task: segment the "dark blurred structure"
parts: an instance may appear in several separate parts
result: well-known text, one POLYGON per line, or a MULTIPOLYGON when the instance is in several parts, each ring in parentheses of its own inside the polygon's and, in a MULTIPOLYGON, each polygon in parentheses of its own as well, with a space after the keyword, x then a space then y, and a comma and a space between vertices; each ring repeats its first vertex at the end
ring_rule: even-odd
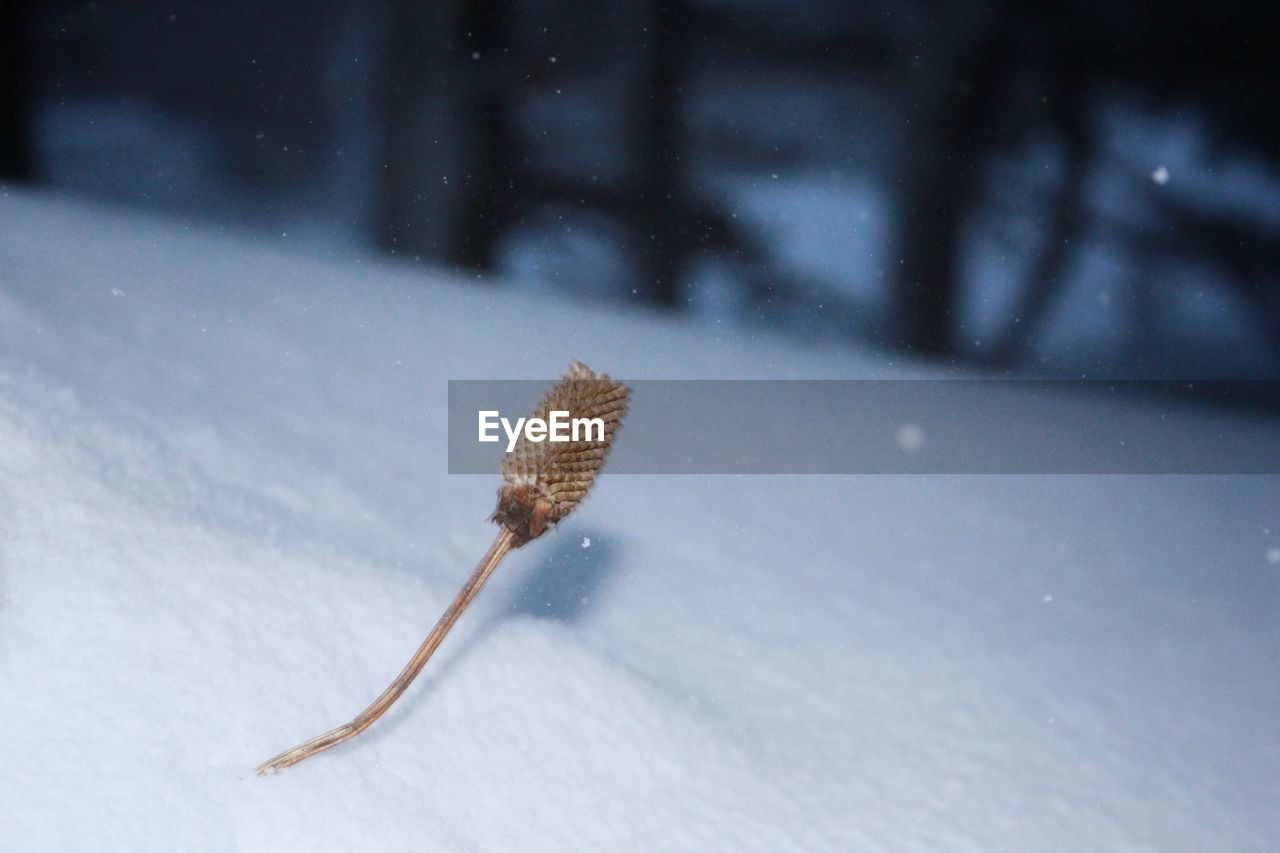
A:
POLYGON ((30 74, 28 48, 30 30, 27 5, 23 0, 11 0, 0 7, 0 179, 27 181, 34 176, 30 134, 31 118, 30 99, 35 86, 30 74))
POLYGON ((1233 0, 1194 7, 1138 2, 1047 4, 736 0, 469 2, 160 3, 5 5, 0 170, 105 197, 277 232, 321 247, 376 245, 398 257, 442 263, 582 296, 638 301, 725 321, 828 338, 864 339, 924 356, 1008 367, 1106 375, 1280 376, 1280 124, 1273 116, 1280 89, 1272 7, 1233 0))

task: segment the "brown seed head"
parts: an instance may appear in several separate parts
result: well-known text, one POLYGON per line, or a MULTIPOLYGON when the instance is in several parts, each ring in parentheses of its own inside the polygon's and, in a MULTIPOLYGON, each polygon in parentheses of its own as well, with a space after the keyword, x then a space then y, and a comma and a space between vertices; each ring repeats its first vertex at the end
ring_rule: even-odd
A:
POLYGON ((551 411, 568 411, 570 420, 577 418, 600 419, 604 425, 603 441, 587 440, 598 435, 589 431, 579 432, 579 440, 564 442, 531 442, 521 433, 512 452, 506 455, 500 468, 504 483, 499 492, 498 506, 491 519, 516 533, 515 548, 539 536, 564 518, 583 500, 603 465, 614 436, 627 409, 629 388, 604 374, 597 374, 581 362, 574 361, 562 379, 543 399, 531 416, 548 421, 551 411))

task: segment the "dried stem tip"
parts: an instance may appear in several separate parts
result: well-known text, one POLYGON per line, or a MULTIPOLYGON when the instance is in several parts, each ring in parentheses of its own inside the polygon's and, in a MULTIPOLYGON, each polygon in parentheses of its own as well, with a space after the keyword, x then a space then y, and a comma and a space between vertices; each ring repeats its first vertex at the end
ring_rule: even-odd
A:
POLYGON ((574 361, 562 380, 543 399, 532 416, 546 421, 552 411, 567 411, 570 419, 598 419, 604 424, 602 441, 597 431, 585 430, 580 439, 566 442, 530 442, 523 432, 512 450, 504 459, 500 469, 505 484, 500 488, 498 506, 491 519, 515 533, 518 547, 539 536, 567 516, 583 500, 603 465, 615 434, 626 411, 630 389, 604 374, 596 374, 582 362, 574 361))
POLYGON ((533 415, 547 420, 550 411, 567 411, 570 418, 599 418, 603 423, 603 437, 584 435, 581 441, 528 443, 523 435, 501 466, 504 481, 493 520, 503 526, 496 539, 458 595, 396 679, 371 705, 350 722, 266 761, 256 769, 260 775, 270 770, 278 771, 357 736, 381 717, 407 690, 447 634, 505 556, 511 550, 537 537, 570 513, 585 496, 600 471, 627 404, 629 389, 575 360, 561 382, 549 392, 533 415))

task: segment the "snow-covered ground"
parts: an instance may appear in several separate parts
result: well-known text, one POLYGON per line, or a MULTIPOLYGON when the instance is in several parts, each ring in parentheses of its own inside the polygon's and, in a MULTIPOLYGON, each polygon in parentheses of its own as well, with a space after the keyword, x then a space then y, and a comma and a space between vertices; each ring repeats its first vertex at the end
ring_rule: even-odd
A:
POLYGON ((0 206, 0 839, 19 850, 1274 850, 1280 842, 1280 477, 608 477, 562 529, 512 555, 405 700, 364 737, 275 776, 254 777, 258 761, 352 717, 397 673, 489 542, 497 479, 444 473, 447 378, 554 378, 574 356, 622 378, 839 377, 917 374, 846 350, 811 348, 638 314, 604 313, 503 287, 480 288, 409 268, 296 253, 272 244, 10 191, 0 206))

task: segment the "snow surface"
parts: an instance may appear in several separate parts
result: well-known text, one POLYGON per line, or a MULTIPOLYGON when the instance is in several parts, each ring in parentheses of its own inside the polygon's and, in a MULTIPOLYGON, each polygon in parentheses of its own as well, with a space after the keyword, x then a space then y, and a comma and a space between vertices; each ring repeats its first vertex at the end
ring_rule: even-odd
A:
POLYGON ((480 288, 413 268, 290 252, 287 247, 10 191, 0 205, 0 838, 27 850, 750 850, 1268 850, 1280 845, 1279 632, 1280 481, 1273 477, 608 477, 562 529, 510 557, 406 699, 361 739, 270 778, 254 777, 257 762, 352 717, 397 673, 489 542, 496 478, 445 475, 445 399, 447 378, 554 378, 574 356, 622 378, 921 376, 856 353, 729 335, 643 313, 605 313, 489 285, 480 288))

